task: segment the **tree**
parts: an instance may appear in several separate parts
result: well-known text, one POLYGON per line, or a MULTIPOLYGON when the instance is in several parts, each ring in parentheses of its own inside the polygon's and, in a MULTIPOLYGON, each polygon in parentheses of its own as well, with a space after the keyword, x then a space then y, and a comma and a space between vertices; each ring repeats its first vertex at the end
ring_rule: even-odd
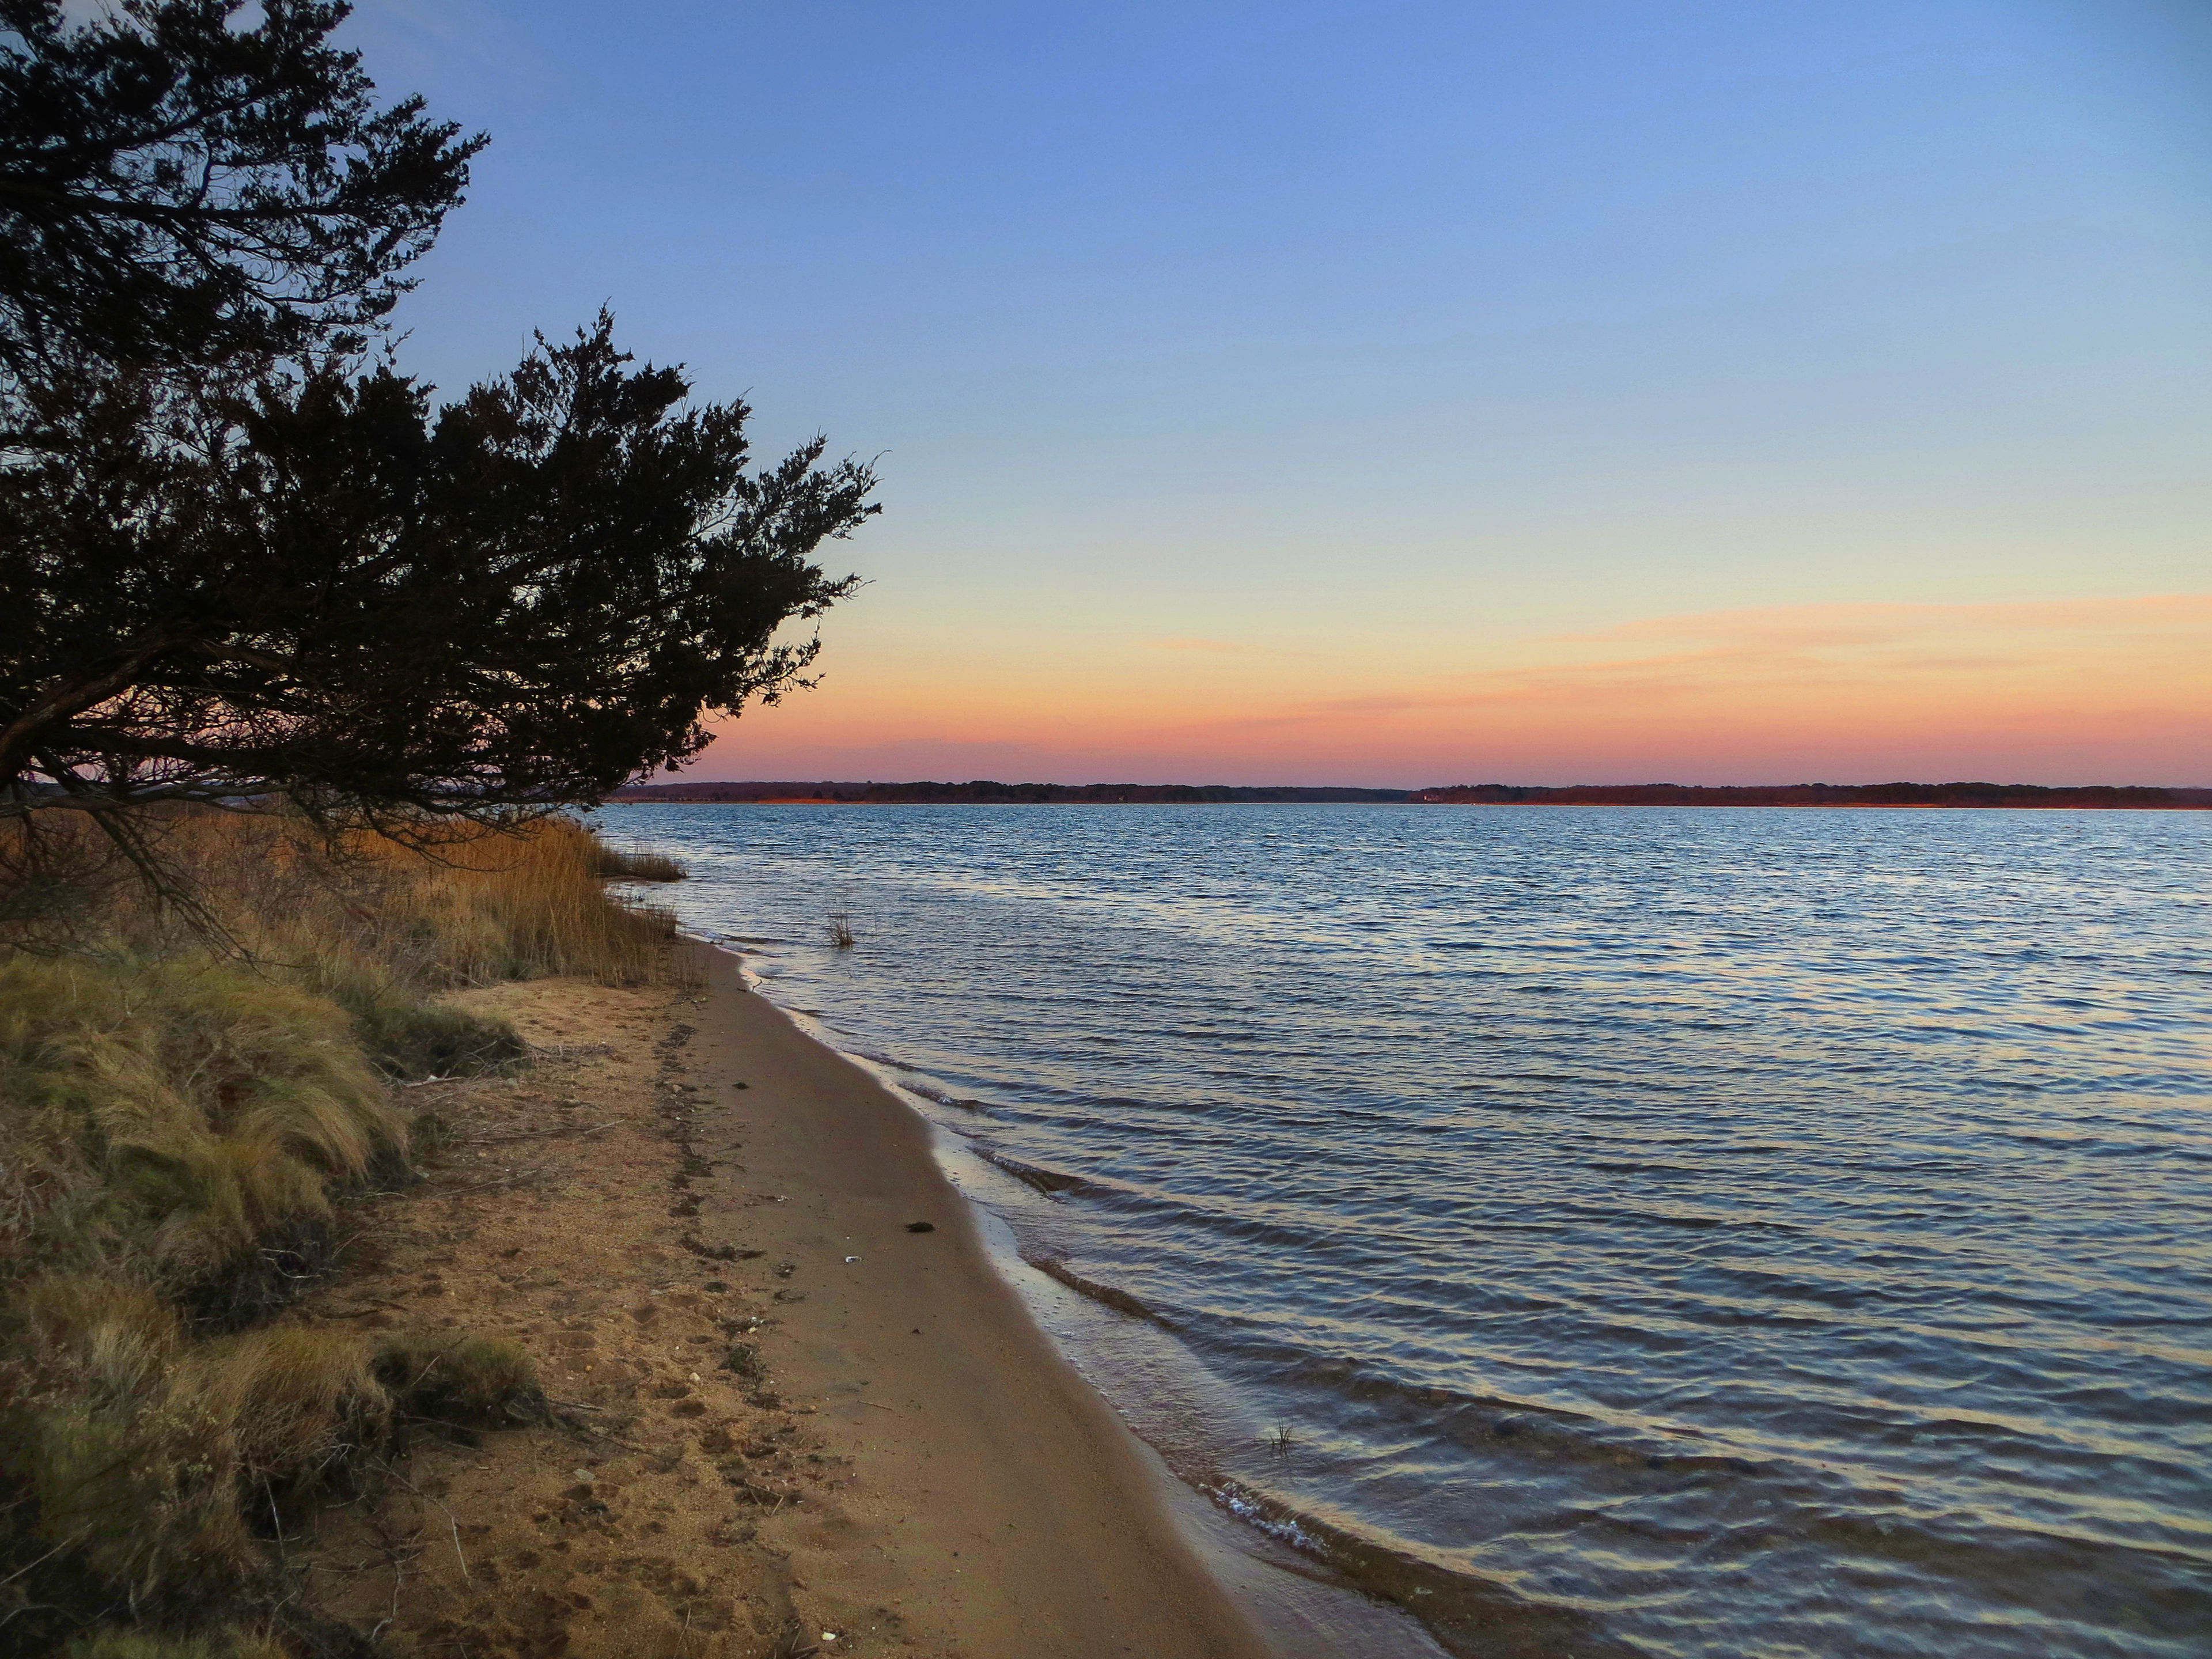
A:
POLYGON ((183 393, 160 374, 117 373, 41 397, 38 415, 58 440, 15 468, 0 495, 0 609, 14 631, 0 652, 0 815, 283 795, 316 811, 382 819, 493 815, 598 799, 638 772, 686 760, 708 740, 704 721, 800 684, 817 642, 776 638, 786 623, 811 618, 856 586, 811 562, 817 549, 873 514, 872 471, 850 461, 824 467, 820 438, 767 469, 750 469, 743 403, 690 406, 679 370, 629 367, 605 313, 568 345, 539 345, 514 372, 433 413, 428 389, 386 368, 353 378, 326 366, 224 394, 183 393))
POLYGON ((636 772, 682 762, 705 744, 705 721, 802 684, 817 644, 778 636, 853 589, 811 561, 872 512, 869 469, 822 462, 819 439, 770 469, 750 471, 744 404, 690 406, 680 371, 628 366, 605 314, 568 346, 537 349, 517 371, 434 413, 429 390, 387 367, 357 374, 360 355, 461 192, 482 137, 461 141, 411 97, 380 112, 356 56, 329 44, 345 3, 265 0, 252 27, 239 27, 240 0, 126 0, 92 21, 70 21, 56 0, 0 0, 0 817, 75 805, 121 833, 122 809, 163 801, 290 799, 319 812, 416 824, 596 800, 636 772))
POLYGON ((413 283, 405 275, 460 198, 482 137, 456 142, 457 127, 428 119, 416 97, 380 112, 356 53, 332 47, 328 38, 350 8, 313 0, 265 0, 256 27, 234 27, 240 0, 131 0, 91 21, 70 22, 58 0, 0 0, 0 373, 17 382, 88 362, 198 369, 242 359, 251 365, 324 349, 355 349, 413 283))

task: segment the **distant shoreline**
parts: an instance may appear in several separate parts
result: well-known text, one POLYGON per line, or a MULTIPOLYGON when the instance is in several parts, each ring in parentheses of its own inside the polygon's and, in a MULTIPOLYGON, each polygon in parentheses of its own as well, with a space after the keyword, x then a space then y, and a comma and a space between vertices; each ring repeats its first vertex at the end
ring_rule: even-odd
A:
POLYGON ((1006 783, 981 780, 967 782, 708 781, 635 786, 617 792, 611 799, 629 804, 884 805, 1032 805, 1368 804, 1905 809, 2212 810, 2212 789, 2120 786, 2054 787, 1967 782, 1930 784, 1725 786, 1646 785, 1537 787, 1482 784, 1399 790, 1323 787, 1006 783))

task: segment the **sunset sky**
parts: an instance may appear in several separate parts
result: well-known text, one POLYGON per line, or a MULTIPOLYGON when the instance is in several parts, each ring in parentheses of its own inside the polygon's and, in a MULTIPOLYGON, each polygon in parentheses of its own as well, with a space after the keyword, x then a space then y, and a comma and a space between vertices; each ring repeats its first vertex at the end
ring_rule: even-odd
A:
POLYGON ((703 396, 749 398, 765 455, 814 431, 880 465, 886 513, 834 556, 872 584, 825 621, 822 686, 737 723, 693 772, 700 777, 1361 783, 1941 780, 2212 783, 2212 9, 2196 0, 1668 0, 1042 5, 365 0, 349 31, 380 81, 495 139, 404 314, 403 363, 453 391, 611 300, 634 350, 690 365, 703 396))

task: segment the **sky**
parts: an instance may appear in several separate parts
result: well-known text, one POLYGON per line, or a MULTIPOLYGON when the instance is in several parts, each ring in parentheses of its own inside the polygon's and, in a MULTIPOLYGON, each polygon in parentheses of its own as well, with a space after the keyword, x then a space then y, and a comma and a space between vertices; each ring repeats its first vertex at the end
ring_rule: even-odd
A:
POLYGON ((494 139, 401 316, 403 365, 456 392, 611 303, 631 350, 690 368, 701 398, 748 399, 763 458, 817 434, 878 467, 884 513, 826 558, 868 585, 823 619, 820 684, 729 725, 690 776, 1342 783, 1887 781, 2212 782, 2212 7, 2191 0, 1455 0, 903 4, 679 0, 362 0, 346 31, 380 84, 494 139))

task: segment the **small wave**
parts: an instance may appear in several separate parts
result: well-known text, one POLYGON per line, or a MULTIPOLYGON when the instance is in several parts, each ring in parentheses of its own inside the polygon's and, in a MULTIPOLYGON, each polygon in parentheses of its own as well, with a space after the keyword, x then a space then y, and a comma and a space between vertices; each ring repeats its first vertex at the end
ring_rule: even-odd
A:
POLYGON ((1198 1488, 1218 1505, 1256 1529, 1310 1556, 1328 1559, 1328 1547, 1298 1524, 1282 1506, 1261 1499, 1236 1481, 1224 1479, 1198 1488))
MULTIPOLYGON (((923 1068, 874 1050, 857 1048, 853 1051, 857 1057, 909 1076, 926 1075, 923 1068)), ((942 1098, 926 1089, 916 1089, 916 1092, 922 1093, 933 1098, 942 1098)))
POLYGON ((1215 1474, 1194 1480, 1191 1484, 1223 1510, 1272 1538, 1325 1565, 1357 1589, 1413 1612, 1453 1653, 1473 1659, 1637 1659, 1639 1650, 1605 1633, 1595 1619, 1576 1608, 1534 1601, 1491 1580, 1444 1567, 1408 1549, 1393 1547, 1358 1534, 1235 1478, 1215 1474))
POLYGON ((1587 1163, 1586 1167, 1604 1173, 1695 1176, 1708 1173, 1690 1167, 1662 1164, 1601 1161, 1593 1160, 1587 1163))
POLYGON ((1082 1177, 1024 1163, 996 1152, 983 1150, 981 1155, 988 1162, 1048 1196, 1057 1196, 1066 1192, 1091 1190, 1094 1184, 1082 1177))
POLYGON ((954 1095, 945 1091, 919 1083, 907 1082, 900 1085, 910 1092, 938 1104, 958 1109, 980 1115, 988 1114, 993 1108, 991 1103, 980 1099, 954 1095))
POLYGON ((1173 1332, 1180 1328, 1177 1324, 1125 1291, 1076 1273, 1057 1257, 1025 1255, 1022 1259, 1032 1267, 1079 1294, 1132 1317, 1141 1319, 1173 1332))

